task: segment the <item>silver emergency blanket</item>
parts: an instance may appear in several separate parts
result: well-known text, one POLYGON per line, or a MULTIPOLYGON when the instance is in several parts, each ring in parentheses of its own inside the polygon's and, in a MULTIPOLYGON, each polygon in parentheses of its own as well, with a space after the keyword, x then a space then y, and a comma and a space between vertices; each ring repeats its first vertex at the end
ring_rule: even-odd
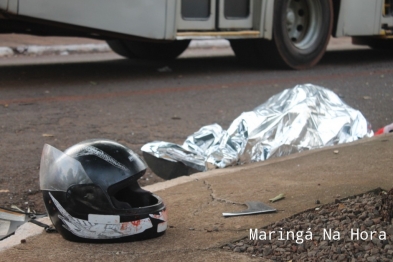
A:
POLYGON ((229 128, 225 131, 217 124, 205 126, 195 133, 188 137, 182 146, 167 142, 161 142, 157 141, 146 144, 142 147, 142 151, 155 157, 175 162, 181 162, 187 166, 200 171, 205 171, 211 169, 262 161, 275 157, 285 156, 294 153, 317 148, 351 142, 366 137, 373 137, 373 131, 361 112, 352 108, 346 104, 334 93, 328 89, 310 84, 298 85, 291 89, 287 89, 272 97, 252 111, 243 113, 233 121, 229 128))

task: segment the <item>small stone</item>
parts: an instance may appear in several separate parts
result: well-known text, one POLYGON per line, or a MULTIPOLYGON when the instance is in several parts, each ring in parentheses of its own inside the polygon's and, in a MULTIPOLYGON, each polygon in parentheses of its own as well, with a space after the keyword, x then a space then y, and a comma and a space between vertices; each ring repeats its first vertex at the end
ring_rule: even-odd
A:
POLYGON ((372 241, 374 244, 376 246, 380 248, 382 247, 382 244, 378 237, 374 236, 372 239, 372 241))
POLYGON ((272 253, 272 249, 268 247, 267 247, 263 249, 263 255, 266 256, 270 255, 272 253))
POLYGON ((393 250, 393 246, 389 244, 387 244, 386 246, 385 244, 384 250, 393 250))
POLYGON ((362 220, 366 219, 368 216, 368 212, 366 211, 362 213, 358 218, 362 220))
POLYGON ((22 239, 19 241, 23 244, 27 243, 26 242, 26 239, 22 239))
POLYGON ((386 229, 386 233, 391 236, 393 235, 393 226, 388 226, 386 229))
POLYGON ((369 245, 365 245, 364 248, 365 251, 371 250, 373 247, 373 245, 371 244, 367 244, 369 245))
POLYGON ((300 245, 299 247, 298 245, 297 252, 298 253, 300 253, 305 251, 305 249, 304 245, 300 245))
POLYGON ((283 224, 283 222, 281 221, 279 221, 275 223, 275 227, 281 227, 283 224))
POLYGON ((248 253, 250 253, 254 252, 254 247, 248 247, 247 250, 248 253))
POLYGON ((364 221, 364 224, 368 227, 372 226, 374 223, 372 220, 368 219, 364 221))
POLYGON ((381 222, 381 218, 375 218, 373 219, 372 220, 374 224, 379 224, 381 222))
POLYGON ((370 256, 369 258, 368 256, 366 260, 369 262, 376 262, 377 260, 375 256, 370 256))
POLYGON ((227 245, 231 248, 229 249, 234 249, 236 246, 233 244, 229 244, 227 245))
POLYGON ((320 247, 327 246, 328 245, 328 241, 321 241, 319 244, 320 247))
POLYGON ((240 253, 241 251, 240 252, 240 247, 237 247, 232 251, 240 253))
POLYGON ((363 251, 364 249, 365 248, 357 243, 354 243, 353 246, 359 251, 363 251))

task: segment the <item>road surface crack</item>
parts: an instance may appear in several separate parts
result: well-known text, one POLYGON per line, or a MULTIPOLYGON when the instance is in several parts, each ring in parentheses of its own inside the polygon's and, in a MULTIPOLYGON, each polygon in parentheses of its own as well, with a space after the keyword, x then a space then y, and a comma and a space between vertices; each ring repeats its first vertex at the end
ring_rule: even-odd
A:
POLYGON ((244 203, 240 203, 236 202, 226 199, 218 197, 213 189, 211 184, 210 184, 205 180, 204 179, 204 183, 209 191, 210 191, 210 196, 212 201, 216 201, 229 204, 241 205, 244 206, 244 203))

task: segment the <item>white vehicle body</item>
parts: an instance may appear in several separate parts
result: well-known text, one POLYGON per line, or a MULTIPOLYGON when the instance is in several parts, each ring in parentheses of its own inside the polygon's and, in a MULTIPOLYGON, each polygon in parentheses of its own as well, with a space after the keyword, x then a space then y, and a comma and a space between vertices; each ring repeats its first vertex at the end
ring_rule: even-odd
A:
MULTIPOLYGON (((282 27, 288 27, 289 36, 295 43, 300 32, 290 32, 291 23, 298 21, 306 23, 299 29, 304 30, 304 26, 310 28, 312 35, 308 36, 303 33, 303 37, 311 38, 316 34, 329 34, 335 37, 348 36, 372 36, 380 38, 389 38, 393 27, 393 0, 318 0, 316 7, 313 0, 180 0, 69 0, 65 1, 55 0, 0 0, 0 33, 29 33, 39 35, 65 35, 90 37, 104 39, 120 39, 134 41, 167 41, 193 39, 212 39, 216 38, 235 39, 260 39, 273 40, 280 37, 275 31, 277 15, 281 15, 283 23, 282 27), (330 23, 323 32, 316 27, 312 29, 313 24, 320 23, 320 15, 328 17, 325 23, 330 23), (283 10, 282 14, 277 14, 281 4, 283 10), (303 10, 299 18, 299 8, 303 10), (304 9, 308 18, 304 18, 304 9)), ((315 61, 301 66, 288 62, 289 67, 300 69, 315 65, 315 61)), ((310 39, 309 43, 294 46, 301 50, 312 44, 310 39)), ((318 45, 325 45, 325 39, 318 45)))

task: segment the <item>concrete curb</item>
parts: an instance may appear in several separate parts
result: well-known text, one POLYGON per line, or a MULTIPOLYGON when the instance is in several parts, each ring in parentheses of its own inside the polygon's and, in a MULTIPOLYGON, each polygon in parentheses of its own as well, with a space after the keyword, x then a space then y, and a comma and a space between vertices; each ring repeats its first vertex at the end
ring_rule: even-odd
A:
POLYGON ((14 55, 14 52, 12 48, 8 47, 0 47, 0 57, 5 57, 14 55))
MULTIPOLYGON (((308 155, 313 154, 320 152, 336 150, 361 144, 365 143, 369 143, 380 138, 382 136, 373 136, 354 141, 349 143, 345 143, 332 146, 328 146, 311 150, 291 154, 286 156, 273 158, 269 159, 265 161, 256 162, 244 165, 232 166, 226 168, 210 170, 209 171, 196 173, 189 176, 183 176, 175 178, 171 180, 159 182, 142 188, 151 192, 155 192, 168 189, 175 186, 190 182, 196 180, 200 180, 204 179, 208 177, 213 177, 220 176, 255 168, 291 160, 303 157, 308 155)), ((383 134, 388 137, 393 135, 393 134, 383 134)))
POLYGON ((192 40, 188 48, 192 49, 211 48, 230 48, 230 44, 228 40, 222 39, 218 39, 216 40, 192 40))
POLYGON ((30 45, 26 45, 18 46, 14 48, 8 47, 0 47, 0 57, 5 57, 17 55, 28 55, 32 56, 47 55, 67 55, 71 54, 92 53, 99 53, 112 51, 107 44, 83 44, 81 45, 58 45, 48 46, 30 45))
MULTIPOLYGON (((101 44, 86 44, 64 45, 22 45, 14 47, 0 47, 0 57, 8 57, 18 55, 36 56, 45 55, 65 55, 76 54, 99 53, 111 52, 110 47, 105 43, 101 44)), ((195 50, 221 48, 223 49, 230 48, 230 44, 228 40, 222 39, 217 39, 213 40, 192 40, 187 50, 195 50)), ((338 39, 332 39, 327 48, 327 50, 363 49, 370 49, 366 46, 357 46, 352 44, 350 38, 346 37, 338 39)))
MULTIPOLYGON (((0 242, 0 253, 14 246, 21 244, 21 240, 43 233, 44 229, 44 228, 41 227, 31 223, 27 222, 19 227, 16 231, 15 234, 5 239, 0 242)), ((37 219, 37 221, 38 221, 45 224, 50 225, 52 224, 48 216, 43 218, 37 219)))
MULTIPOLYGON (((39 56, 42 55, 64 55, 77 54, 96 53, 100 53, 111 52, 110 47, 105 43, 101 44, 90 44, 68 45, 54 45, 50 46, 32 45, 22 45, 15 47, 0 47, 0 57, 7 57, 17 55, 39 56)), ((228 48, 231 46, 227 40, 194 40, 189 44, 189 49, 219 48, 228 48)))
POLYGON ((65 55, 77 53, 94 53, 107 52, 112 51, 107 44, 84 44, 82 45, 67 45, 45 46, 32 45, 30 46, 20 46, 14 49, 15 54, 30 55, 45 55, 52 54, 65 55))
MULTIPOLYGON (((270 159, 266 161, 258 162, 241 166, 227 167, 229 168, 211 170, 206 172, 197 173, 190 176, 184 176, 147 186, 142 188, 151 192, 155 192, 169 189, 173 187, 193 181, 198 180, 232 174, 257 168, 261 168, 265 166, 287 161, 290 161, 298 158, 302 158, 306 156, 320 152, 337 150, 341 150, 347 147, 352 147, 358 145, 372 142, 382 138, 389 138, 393 137, 393 133, 384 135, 361 139, 353 142, 311 150, 293 154, 287 156, 270 159)), ((15 234, 0 242, 0 253, 8 249, 21 243, 21 240, 43 233, 44 229, 31 223, 27 223, 18 228, 15 234)), ((46 217, 39 220, 40 222, 51 225, 50 218, 46 217)))

